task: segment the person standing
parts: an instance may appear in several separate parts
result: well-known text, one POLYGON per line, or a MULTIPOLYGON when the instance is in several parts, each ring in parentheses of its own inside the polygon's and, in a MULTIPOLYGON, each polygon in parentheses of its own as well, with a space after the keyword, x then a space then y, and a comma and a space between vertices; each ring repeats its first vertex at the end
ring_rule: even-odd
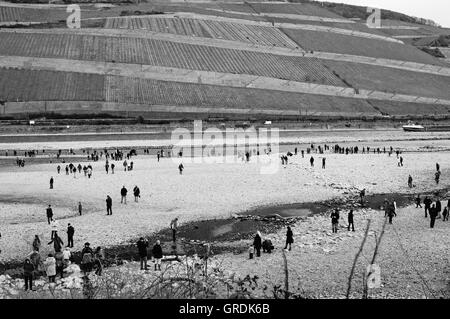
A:
POLYGON ((442 210, 442 205, 439 199, 437 199, 436 202, 435 207, 436 205, 437 218, 440 218, 440 214, 442 210))
POLYGON ((94 262, 96 270, 95 269, 95 274, 99 276, 103 275, 102 274, 103 268, 103 260, 105 259, 104 250, 101 248, 103 247, 98 246, 94 254, 94 262))
POLYGON ((57 233, 58 229, 58 222, 56 220, 52 219, 50 224, 51 230, 51 238, 52 240, 57 233))
POLYGON ((322 169, 325 169, 326 165, 326 158, 322 158, 322 169))
POLYGON ((426 196, 423 202, 425 207, 425 218, 427 218, 431 207, 432 201, 428 196, 426 196))
POLYGON ((92 270, 94 257, 94 253, 92 249, 91 247, 90 249, 90 243, 88 242, 86 242, 83 249, 81 253, 82 258, 81 262, 82 270, 83 270, 85 274, 90 273, 92 270))
POLYGON ((67 247, 72 248, 73 248, 73 238, 75 231, 74 227, 69 223, 68 226, 67 231, 67 235, 68 239, 67 242, 67 247))
POLYGON ((182 175, 182 173, 184 169, 184 166, 181 162, 178 167, 180 175, 182 175))
POLYGON ((155 271, 158 270, 160 271, 161 269, 161 260, 163 256, 163 253, 161 245, 159 240, 158 239, 152 249, 152 255, 155 261, 155 271))
POLYGON ((175 244, 176 240, 176 234, 178 227, 178 217, 176 217, 176 218, 172 220, 170 224, 170 228, 172 229, 172 235, 173 241, 175 244))
POLYGON ((109 169, 109 164, 107 163, 106 162, 105 167, 106 172, 108 175, 109 169))
POLYGON ((136 185, 133 190, 134 195, 135 199, 135 202, 138 202, 138 198, 140 198, 140 190, 136 185))
POLYGON ((314 167, 314 157, 311 156, 310 161, 311 168, 312 167, 314 167))
POLYGON ((33 250, 39 252, 41 246, 41 242, 39 236, 37 235, 36 234, 32 244, 33 250))
POLYGON ((80 201, 78 204, 78 210, 80 217, 82 214, 82 205, 80 201))
POLYGON ((436 219, 438 214, 437 210, 435 206, 435 204, 434 203, 430 209, 429 213, 430 217, 430 228, 434 228, 435 222, 436 219))
POLYGON ((54 180, 52 176, 50 179, 50 189, 53 189, 54 180))
POLYGON ((126 188, 125 187, 124 185, 121 190, 121 203, 122 203, 126 204, 126 200, 127 192, 128 192, 126 188))
POLYGON ((352 228, 353 233, 355 231, 354 226, 354 217, 353 210, 350 210, 348 214, 348 231, 350 231, 350 225, 352 228))
POLYGON ((55 283, 56 273, 56 261, 52 254, 49 254, 47 258, 44 262, 45 271, 50 283, 55 283))
POLYGON ((389 203, 388 201, 387 205, 388 205, 387 211, 387 215, 389 219, 389 224, 392 224, 393 218, 395 215, 397 217, 395 209, 396 210, 394 202, 393 203, 389 203))
POLYGON ((114 174, 114 171, 115 165, 113 162, 111 165, 111 173, 114 174))
POLYGON ((33 280, 33 274, 35 270, 35 268, 33 264, 31 263, 30 259, 26 258, 23 267, 25 286, 25 291, 29 290, 28 289, 32 290, 33 280))
POLYGON ((286 239, 285 250, 289 247, 289 251, 291 251, 291 246, 294 241, 293 234, 293 233, 290 226, 287 227, 286 239))
POLYGON ((364 200, 366 193, 366 189, 364 189, 360 191, 360 199, 361 205, 364 205, 364 200))
POLYGON ((48 205, 48 208, 46 210, 46 214, 48 222, 49 226, 51 222, 53 217, 53 212, 51 206, 52 205, 48 205))
POLYGON ((106 200, 107 215, 112 215, 112 199, 108 194, 106 200))
POLYGON ((137 243, 137 246, 140 259, 140 269, 143 270, 148 270, 147 262, 148 252, 147 250, 149 245, 148 241, 141 237, 137 243))
POLYGON ((261 234, 258 230, 257 233, 254 238, 253 245, 256 252, 256 256, 259 257, 261 256, 262 240, 261 234))
POLYGON ((333 233, 337 233, 338 232, 338 228, 339 218, 340 218, 338 209, 335 209, 330 216, 331 217, 332 227, 332 231, 333 233))
POLYGON ((57 173, 60 174, 61 167, 59 164, 57 167, 57 173))

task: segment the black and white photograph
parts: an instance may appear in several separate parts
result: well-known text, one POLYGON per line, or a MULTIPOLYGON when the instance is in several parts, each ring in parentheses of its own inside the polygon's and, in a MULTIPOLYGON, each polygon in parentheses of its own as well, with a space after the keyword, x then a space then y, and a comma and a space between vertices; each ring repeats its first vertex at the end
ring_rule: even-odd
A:
POLYGON ((0 302, 34 300, 82 301, 117 300, 165 302, 168 314, 198 318, 221 316, 232 318, 277 316, 278 308, 288 305, 293 309, 309 300, 344 302, 370 300, 450 300, 450 2, 446 0, 277 0, 0 0, 0 302))

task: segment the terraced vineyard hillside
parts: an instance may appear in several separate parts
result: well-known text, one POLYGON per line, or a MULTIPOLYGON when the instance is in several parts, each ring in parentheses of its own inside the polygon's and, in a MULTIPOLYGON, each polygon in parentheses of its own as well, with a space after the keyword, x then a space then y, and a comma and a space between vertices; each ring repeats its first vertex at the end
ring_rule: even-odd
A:
POLYGON ((202 3, 150 1, 140 5, 100 6, 85 3, 81 7, 81 29, 68 29, 65 21, 69 15, 65 6, 53 5, 0 4, 0 116, 20 116, 43 112, 70 113, 117 113, 131 116, 198 117, 220 116, 234 118, 305 118, 309 116, 360 117, 410 116, 431 115, 441 117, 450 117, 450 66, 446 60, 429 54, 410 44, 409 37, 445 33, 446 29, 403 21, 385 20, 382 29, 370 29, 362 20, 340 15, 314 3, 212 1, 202 3))

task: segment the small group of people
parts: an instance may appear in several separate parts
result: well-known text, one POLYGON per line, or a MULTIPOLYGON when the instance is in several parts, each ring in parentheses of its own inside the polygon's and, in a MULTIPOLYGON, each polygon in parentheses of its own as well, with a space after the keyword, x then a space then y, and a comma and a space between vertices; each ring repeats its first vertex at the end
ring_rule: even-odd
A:
MULTIPOLYGON (((425 218, 428 218, 428 214, 430 217, 430 228, 434 228, 436 219, 441 218, 441 211, 442 213, 442 221, 448 221, 450 206, 450 198, 448 201, 447 206, 442 209, 442 204, 439 198, 436 199, 435 203, 432 202, 434 201, 427 195, 423 201, 424 206, 425 218)), ((420 194, 418 194, 415 200, 416 204, 416 208, 422 208, 420 194)))
MULTIPOLYGON (((330 216, 332 225, 332 231, 333 233, 337 233, 339 228, 339 224, 340 214, 339 209, 334 209, 331 214, 330 216)), ((355 231, 354 222, 354 213, 353 209, 350 209, 347 218, 348 223, 347 228, 349 232, 351 228, 353 232, 355 231)))
MULTIPOLYGON (((147 265, 148 257, 148 249, 149 245, 148 240, 147 240, 142 237, 141 237, 137 243, 136 243, 140 260, 140 269, 143 270, 148 270, 148 263, 147 265)), ((154 270, 157 271, 157 270, 161 271, 161 261, 163 257, 163 251, 161 245, 160 240, 157 240, 152 249, 152 256, 154 263, 154 270)))
MULTIPOLYGON (((120 192, 121 196, 121 204, 127 204, 127 195, 128 191, 126 187, 124 186, 123 186, 120 192)), ((138 199, 142 196, 140 196, 140 190, 138 186, 136 185, 133 189, 134 201, 138 203, 138 199)), ((108 205, 108 199, 107 200, 107 207, 108 205)), ((108 198, 111 198, 109 196, 108 194, 108 198)))

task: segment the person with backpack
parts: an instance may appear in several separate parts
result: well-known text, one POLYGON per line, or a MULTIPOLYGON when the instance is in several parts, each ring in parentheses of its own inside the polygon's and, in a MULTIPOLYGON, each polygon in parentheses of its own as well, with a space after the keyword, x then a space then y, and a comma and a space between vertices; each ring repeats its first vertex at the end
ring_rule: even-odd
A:
POLYGON ((261 256, 262 240, 261 234, 258 230, 254 238, 253 245, 254 248, 256 252, 256 256, 259 257, 261 256))
POLYGON ((141 270, 148 270, 147 261, 148 254, 147 250, 149 245, 148 241, 141 237, 137 243, 137 246, 140 259, 140 266, 141 270))
POLYGON ((25 291, 29 290, 28 289, 32 290, 33 280, 33 274, 35 270, 35 268, 33 264, 31 263, 30 259, 26 258, 23 266, 23 270, 25 285, 25 291))
POLYGON ((84 272, 86 274, 92 271, 93 266, 94 254, 93 250, 90 247, 90 243, 88 242, 86 242, 83 249, 81 253, 82 258, 81 263, 82 269, 84 272))
POLYGON ((67 236, 68 238, 67 243, 67 247, 73 248, 73 238, 75 231, 74 227, 69 223, 68 225, 67 232, 67 236))
POLYGON ((126 188, 125 187, 124 185, 121 190, 121 203, 122 203, 126 204, 126 200, 127 192, 128 192, 126 188))
POLYGON ((291 250, 291 246, 294 241, 293 234, 293 233, 290 226, 287 227, 286 240, 286 244, 284 248, 286 251, 288 248, 289 245, 289 251, 291 250))
POLYGON ((112 215, 112 200, 110 196, 108 195, 107 194, 106 203, 107 211, 107 215, 112 215))
POLYGON ((49 226, 51 222, 53 217, 53 212, 51 206, 52 205, 48 205, 48 208, 46 210, 46 214, 48 222, 49 226))
POLYGON ((47 258, 44 262, 44 266, 46 274, 49 280, 49 283, 55 283, 56 273, 56 261, 52 254, 49 254, 47 258))
POLYGON ((136 185, 133 190, 134 195, 135 199, 135 202, 138 202, 138 198, 140 198, 140 190, 136 185))
POLYGON ((335 209, 330 216, 331 217, 332 225, 332 231, 333 233, 337 233, 338 232, 338 228, 339 218, 340 218, 338 209, 335 209))
POLYGON ((161 245, 159 240, 158 239, 152 249, 152 255, 154 259, 155 263, 155 271, 158 270, 160 271, 161 269, 161 260, 163 256, 163 253, 161 245))

